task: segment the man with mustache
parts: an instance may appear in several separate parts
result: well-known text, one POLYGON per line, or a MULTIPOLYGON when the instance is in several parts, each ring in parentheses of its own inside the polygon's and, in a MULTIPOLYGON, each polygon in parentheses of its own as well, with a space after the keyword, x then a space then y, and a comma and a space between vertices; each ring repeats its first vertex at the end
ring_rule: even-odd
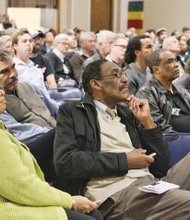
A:
POLYGON ((188 91, 178 86, 172 85, 174 80, 179 77, 180 72, 179 63, 175 55, 171 51, 167 50, 160 49, 152 53, 149 58, 148 64, 153 76, 151 80, 150 80, 141 88, 137 94, 141 98, 146 98, 149 102, 151 114, 154 119, 154 121, 160 125, 163 131, 167 132, 172 131, 186 132, 190 133, 190 125, 189 121, 190 119, 189 115, 190 111, 190 95, 188 91))
POLYGON ((83 75, 83 88, 86 93, 84 98, 79 101, 72 101, 64 104, 59 108, 59 112, 57 116, 57 123, 54 150, 54 161, 57 177, 55 186, 72 194, 79 194, 84 195, 93 200, 98 200, 100 204, 99 210, 103 213, 105 220, 122 220, 131 219, 135 220, 156 219, 188 219, 190 208, 190 191, 184 191, 190 189, 189 169, 190 155, 170 169, 167 176, 165 176, 169 168, 170 154, 167 147, 164 143, 160 127, 155 124, 151 116, 147 100, 137 98, 133 95, 129 95, 127 84, 127 79, 117 64, 104 60, 99 60, 91 63, 85 68, 83 75), (145 185, 154 184, 158 181, 155 177, 162 178, 166 181, 178 184, 182 189, 172 190, 160 195, 141 192, 138 188, 145 185), (157 153, 155 157, 151 156, 153 152, 157 153), (189 172, 182 172, 186 170, 189 172))
POLYGON ((4 89, 6 93, 6 98, 7 102, 6 111, 0 115, 0 119, 4 122, 7 128, 17 139, 26 144, 27 144, 33 154, 44 172, 46 176, 46 181, 52 181, 54 177, 54 172, 52 164, 53 154, 54 128, 56 124, 55 118, 58 110, 58 106, 49 98, 44 94, 43 90, 33 85, 33 87, 27 83, 18 83, 17 72, 15 68, 12 57, 7 54, 6 52, 1 50, 0 53, 0 67, 3 71, 4 83, 4 89))
POLYGON ((30 58, 35 64, 37 68, 41 70, 41 71, 44 76, 44 81, 47 83, 48 89, 57 89, 57 85, 55 79, 54 72, 53 74, 53 69, 49 61, 44 55, 40 53, 42 37, 43 39, 44 35, 42 32, 34 30, 33 29, 30 33, 32 37, 33 49, 31 55, 30 53, 30 58))

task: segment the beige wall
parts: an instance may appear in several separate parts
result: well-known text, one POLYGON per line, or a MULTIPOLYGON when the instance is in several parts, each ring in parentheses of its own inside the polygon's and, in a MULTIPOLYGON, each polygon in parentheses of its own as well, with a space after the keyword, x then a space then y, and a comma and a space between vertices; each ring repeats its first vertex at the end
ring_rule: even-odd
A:
POLYGON ((17 28, 29 28, 40 29, 41 11, 41 9, 39 8, 8 8, 8 13, 10 18, 14 20, 17 26, 17 28))
MULTIPOLYGON (((60 0, 60 26, 60 30, 62 30, 66 28, 70 28, 79 27, 85 30, 89 31, 90 29, 90 25, 91 21, 90 20, 91 4, 91 0, 60 0)), ((125 30, 126 28, 126 22, 127 22, 126 18, 127 14, 126 15, 127 9, 127 0, 114 0, 113 18, 113 29, 114 31, 118 31, 125 30)))
POLYGON ((2 15, 6 13, 7 5, 7 1, 5 0, 0 0, 0 15, 2 15))
MULTIPOLYGON (((190 0, 144 0, 144 29, 152 28, 156 29, 163 26, 167 28, 169 33, 175 29, 181 30, 183 26, 190 26, 190 15, 189 11, 190 7, 190 0)), ((90 20, 91 0, 60 0, 60 31, 66 28, 73 28, 77 26, 86 30, 90 30, 90 20)), ((124 31, 127 27, 127 8, 129 0, 114 0, 113 26, 113 31, 124 31)), ((15 18, 16 22, 20 25, 20 21, 24 22, 22 26, 28 21, 30 26, 30 18, 26 13, 23 17, 24 9, 23 10, 20 15, 23 15, 15 18), (20 19, 21 16, 23 18, 17 22, 17 19, 20 19)), ((6 12, 7 0, 0 0, 0 14, 4 14, 6 12)), ((32 16, 32 24, 38 27, 37 16, 32 16)), ((13 20, 14 18, 9 17, 13 20)))
POLYGON ((144 0, 144 29, 152 28, 156 29, 160 27, 166 27, 168 31, 168 35, 169 34, 175 29, 182 31, 181 30, 182 26, 186 26, 190 27, 190 0, 144 0))

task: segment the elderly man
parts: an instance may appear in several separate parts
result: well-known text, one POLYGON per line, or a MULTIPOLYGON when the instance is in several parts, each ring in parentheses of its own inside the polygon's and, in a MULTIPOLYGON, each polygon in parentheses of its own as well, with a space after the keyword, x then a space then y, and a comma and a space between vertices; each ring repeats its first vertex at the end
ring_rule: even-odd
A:
MULTIPOLYGON (((176 37, 172 36, 170 36, 166 38, 165 39, 163 43, 163 49, 171 51, 175 56, 177 58, 179 66, 180 72, 179 76, 181 76, 185 74, 185 70, 184 69, 185 65, 180 56, 179 57, 180 51, 180 46, 179 41, 176 37)), ((176 82, 178 80, 177 78, 176 82)))
POLYGON ((80 34, 79 41, 80 50, 76 53, 70 58, 69 63, 71 64, 74 74, 76 80, 81 86, 82 81, 82 77, 83 71, 82 67, 85 60, 94 55, 96 48, 96 36, 94 32, 84 32, 80 34))
POLYGON ((87 59, 84 63, 83 68, 84 68, 90 63, 96 60, 105 59, 108 54, 109 56, 111 49, 111 45, 112 47, 114 36, 115 38, 115 33, 111 32, 113 31, 105 30, 100 30, 97 34, 97 38, 96 49, 97 49, 95 54, 87 59))
POLYGON ((187 157, 173 168, 169 172, 163 179, 180 185, 181 189, 172 190, 160 195, 141 192, 138 188, 145 185, 157 183, 155 177, 163 177, 168 171, 169 155, 167 147, 164 145, 160 128, 156 126, 150 114, 148 102, 128 95, 127 80, 117 65, 111 62, 103 60, 99 60, 91 63, 87 66, 84 72, 83 77, 84 89, 87 95, 80 101, 66 103, 61 106, 57 119, 57 123, 55 143, 55 154, 54 159, 58 178, 56 186, 73 194, 77 192, 94 199, 99 200, 101 204, 99 208, 104 215, 106 220, 120 220, 133 219, 137 220, 154 219, 176 219, 181 216, 185 219, 189 219, 190 203, 190 192, 184 189, 190 190, 189 170, 190 156, 187 157), (118 103, 121 102, 128 102, 129 108, 118 103), (150 156, 153 152, 157 153, 156 157, 150 156), (187 173, 182 171, 187 169, 187 173))
POLYGON ((124 35, 125 34, 119 33, 117 34, 115 34, 115 36, 113 40, 113 43, 111 47, 110 52, 106 57, 105 59, 109 60, 109 61, 113 62, 118 65, 122 68, 126 67, 125 66, 124 63, 124 59, 126 48, 127 48, 128 40, 124 35))
POLYGON ((145 98, 149 100, 150 107, 151 113, 155 121, 160 124, 163 131, 169 131, 174 130, 182 132, 190 132, 190 122, 189 124, 190 116, 190 95, 188 91, 182 88, 173 85, 172 83, 179 75, 179 65, 177 60, 175 56, 171 51, 165 50, 157 50, 150 56, 149 61, 149 66, 154 77, 144 85, 139 91, 137 95, 142 98, 145 98))

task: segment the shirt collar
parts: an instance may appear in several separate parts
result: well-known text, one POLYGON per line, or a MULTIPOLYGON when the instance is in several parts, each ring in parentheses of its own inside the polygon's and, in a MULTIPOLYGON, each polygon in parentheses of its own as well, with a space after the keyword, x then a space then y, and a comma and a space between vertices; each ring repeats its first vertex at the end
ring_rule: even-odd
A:
MULTIPOLYGON (((94 100, 95 105, 96 107, 101 113, 103 115, 106 117, 110 117, 108 113, 107 114, 106 110, 108 107, 104 104, 101 102, 97 100, 94 100)), ((114 109, 112 109, 116 114, 117 116, 117 110, 116 105, 114 109)))

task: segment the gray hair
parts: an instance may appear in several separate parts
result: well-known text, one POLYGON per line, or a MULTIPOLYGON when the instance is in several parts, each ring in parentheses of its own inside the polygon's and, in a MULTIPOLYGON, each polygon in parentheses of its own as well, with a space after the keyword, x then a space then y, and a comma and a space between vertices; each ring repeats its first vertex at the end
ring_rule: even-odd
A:
POLYGON ((65 41, 69 42, 67 41, 71 42, 71 37, 66 34, 62 33, 61 33, 57 35, 56 35, 53 41, 53 46, 56 47, 58 43, 60 43, 65 41))
POLYGON ((100 47, 102 43, 104 43, 108 41, 108 39, 113 38, 115 37, 115 33, 111 32, 113 31, 105 30, 101 30, 97 35, 97 45, 96 45, 98 49, 100 47))
POLYGON ((168 50, 171 44, 172 43, 174 43, 172 42, 177 40, 178 41, 176 37, 174 36, 170 36, 166 38, 165 38, 162 45, 163 49, 164 49, 168 50))
POLYGON ((82 32, 79 37, 79 43, 80 47, 87 41, 89 37, 95 38, 96 40, 96 36, 94 32, 82 32))
POLYGON ((128 42, 128 37, 127 39, 123 33, 116 33, 113 39, 113 44, 114 44, 120 39, 122 39, 126 41, 127 44, 128 42))
POLYGON ((12 42, 12 40, 11 36, 7 35, 4 35, 0 37, 0 48, 2 48, 4 44, 8 41, 12 42))

